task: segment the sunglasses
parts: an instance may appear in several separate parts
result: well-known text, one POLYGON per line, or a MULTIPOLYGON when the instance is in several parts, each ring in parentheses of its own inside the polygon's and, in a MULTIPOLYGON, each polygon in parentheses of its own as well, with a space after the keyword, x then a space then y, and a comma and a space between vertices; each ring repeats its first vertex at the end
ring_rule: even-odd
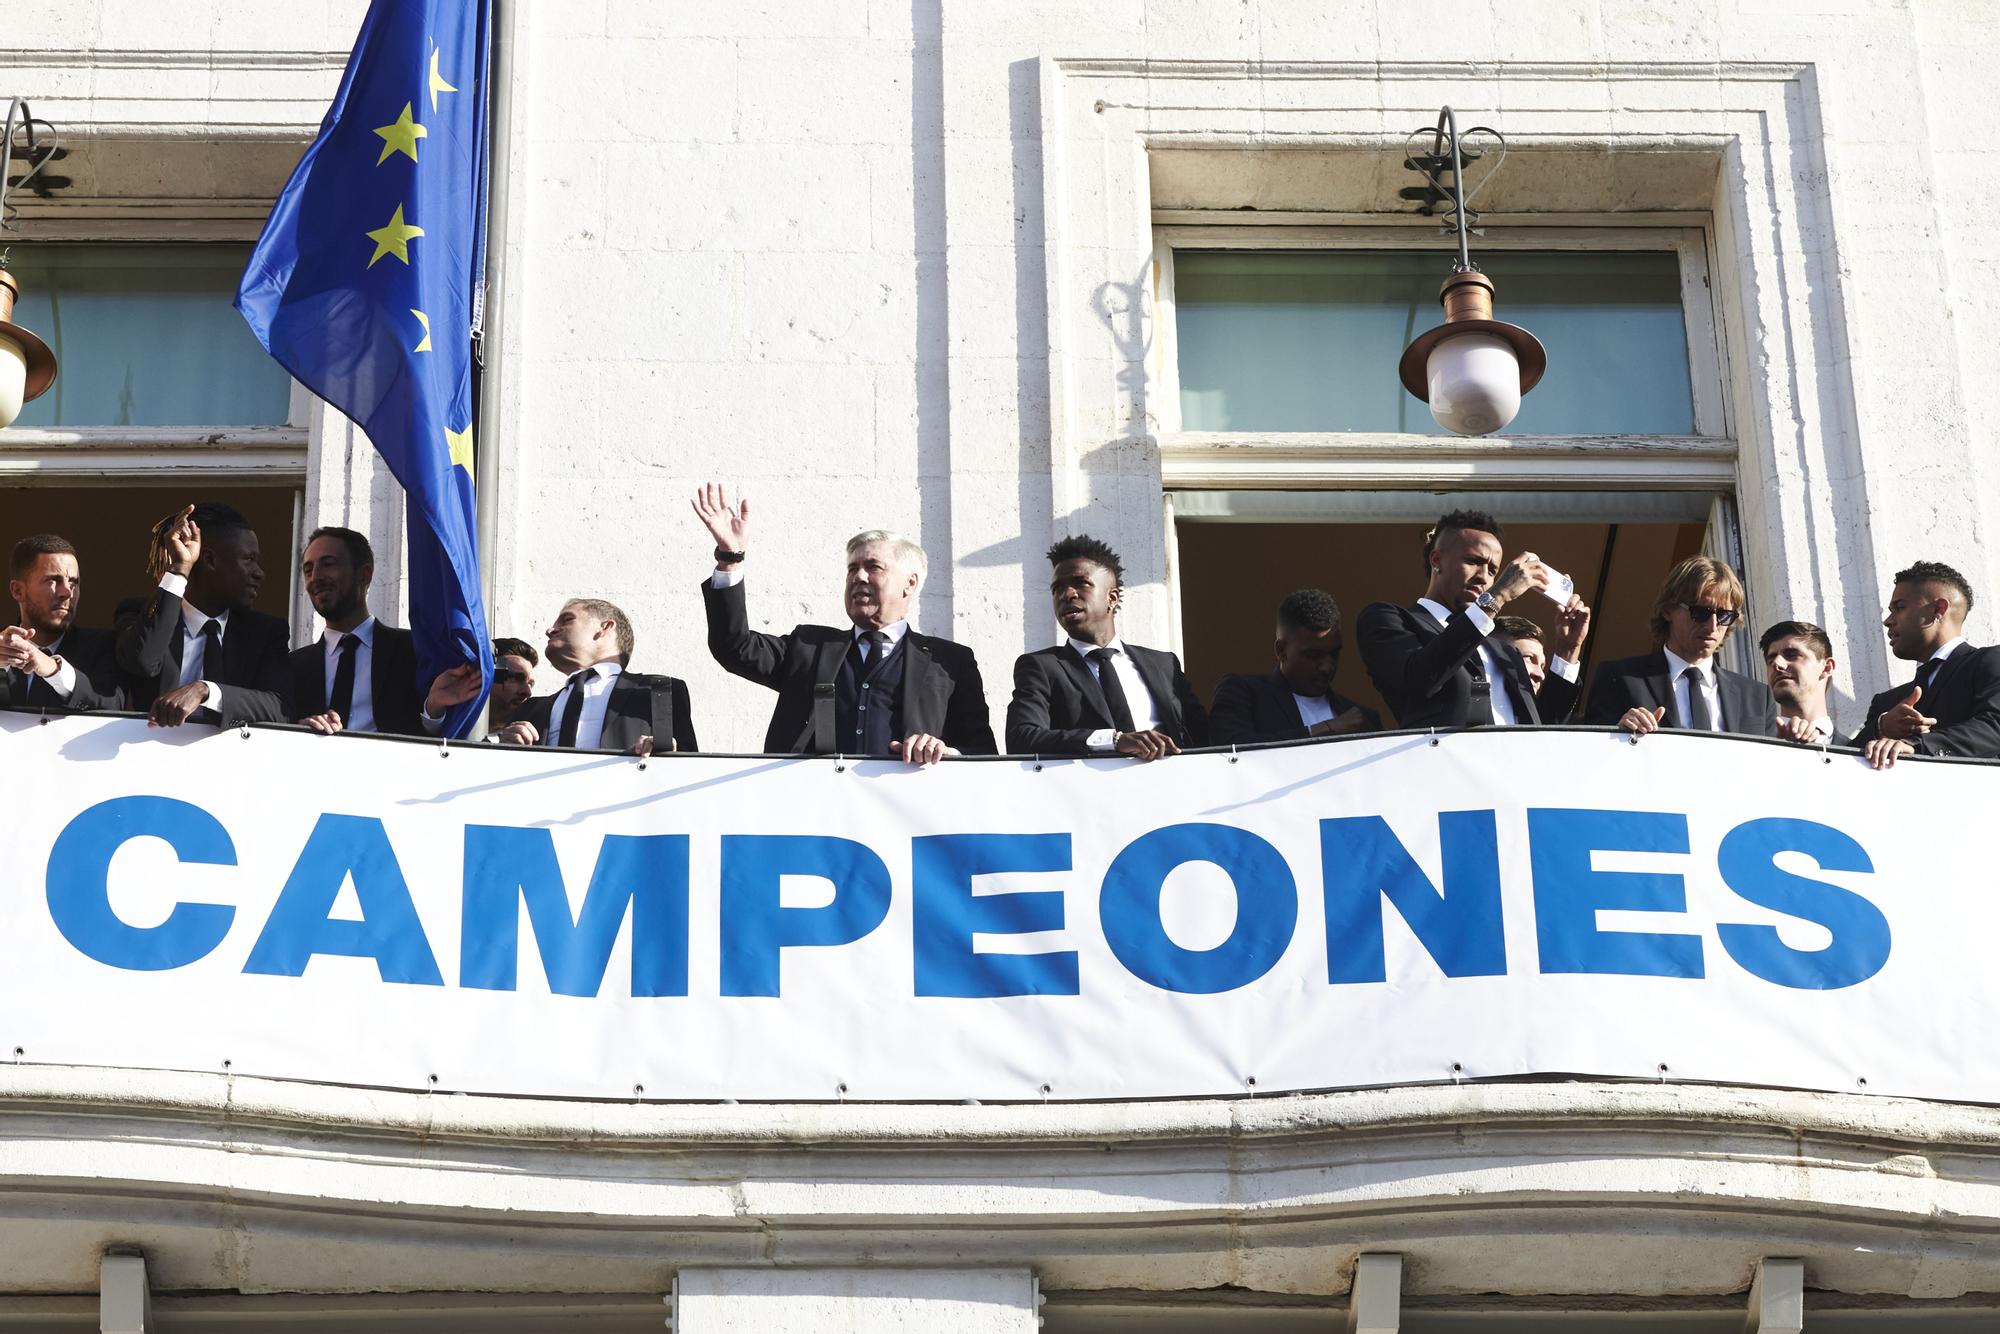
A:
POLYGON ((528 679, 528 674, 521 671, 509 669, 496 669, 493 675, 494 683, 499 684, 521 682, 528 679))
POLYGON ((1737 610, 1710 606, 1703 604, 1683 604, 1692 618, 1698 621, 1714 620, 1720 627, 1728 627, 1735 623, 1740 614, 1737 610))

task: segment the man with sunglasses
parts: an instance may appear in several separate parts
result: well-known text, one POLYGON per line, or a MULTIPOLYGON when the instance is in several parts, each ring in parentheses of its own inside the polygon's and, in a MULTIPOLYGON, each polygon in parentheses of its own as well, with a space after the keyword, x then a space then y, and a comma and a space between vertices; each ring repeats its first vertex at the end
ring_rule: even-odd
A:
POLYGON ((1665 728, 1762 736, 1770 736, 1776 714, 1772 694, 1765 684, 1721 667, 1715 657, 1741 618, 1745 599, 1742 581, 1726 563, 1698 555, 1682 561, 1670 571, 1655 604, 1651 624, 1657 648, 1649 654, 1602 664, 1595 675, 1584 716, 1586 724, 1619 727, 1637 736, 1665 728))
POLYGON ((489 694, 488 731, 497 732, 513 721, 533 694, 535 668, 539 665, 539 655, 531 645, 519 638, 503 637, 492 640, 495 667, 492 686, 489 694))

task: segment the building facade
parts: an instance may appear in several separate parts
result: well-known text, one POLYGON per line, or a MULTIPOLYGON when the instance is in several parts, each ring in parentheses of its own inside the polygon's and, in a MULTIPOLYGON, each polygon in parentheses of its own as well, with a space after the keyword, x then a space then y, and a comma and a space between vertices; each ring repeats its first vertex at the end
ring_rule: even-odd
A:
MULTIPOLYGON (((1941 559, 1995 590, 2000 391, 1975 358, 2000 265, 1979 233, 2000 199, 1987 138, 2000 11, 1981 0, 1575 0, 1533 5, 1320 6, 1297 0, 742 0, 498 0, 491 233, 477 472, 493 628, 532 640, 568 596, 611 597, 637 624, 636 666, 689 679, 702 736, 720 750, 756 747, 770 697, 708 661, 697 592, 711 545, 687 501, 710 478, 753 498, 752 617, 777 629, 836 613, 843 539, 863 527, 909 532, 931 555, 918 624, 978 649, 997 705, 1012 655, 1054 641, 1041 552, 1080 530, 1111 540, 1127 564, 1126 635, 1180 649, 1197 681, 1264 666, 1269 606, 1297 585, 1327 586, 1345 607, 1413 596, 1422 527, 1457 502, 1494 509, 1592 598, 1602 657, 1637 651, 1656 579, 1677 556, 1707 550, 1743 569, 1754 627, 1793 616, 1827 626, 1839 656, 1836 715, 1851 729, 1870 695, 1903 678, 1877 624, 1893 570, 1941 559), (1408 143, 1444 106, 1503 133, 1474 254, 1500 283, 1499 313, 1543 334, 1552 371, 1502 437, 1443 437, 1394 379, 1401 346, 1430 323, 1451 246, 1404 196, 1408 143)), ((1861 1095, 1568 1081, 1334 1092, 1268 1099, 1004 1107, 615 1105, 440 1095, 18 1064, 0 1071, 0 1325, 82 1327, 99 1318, 107 1246, 136 1248, 163 1327, 660 1327, 688 1330, 850 1328, 1315 1330, 1399 1293, 1405 1329, 1736 1328, 1760 1302, 1777 1329, 1791 1283, 1813 1328, 1990 1328, 2000 1317, 2000 1112, 1861 1095)), ((17 319, 56 337, 62 388, 0 435, 0 532, 78 531, 98 619, 142 583, 145 524, 199 494, 239 501, 277 554, 264 600, 314 631, 291 577, 303 531, 344 523, 376 540, 379 607, 399 599, 400 497, 357 431, 266 362, 226 306, 243 255, 337 85, 363 2, 15 0, 0 85, 62 131, 70 153, 17 202, 12 261, 32 290, 17 319)), ((1354 660, 1339 688, 1369 694, 1354 660)))

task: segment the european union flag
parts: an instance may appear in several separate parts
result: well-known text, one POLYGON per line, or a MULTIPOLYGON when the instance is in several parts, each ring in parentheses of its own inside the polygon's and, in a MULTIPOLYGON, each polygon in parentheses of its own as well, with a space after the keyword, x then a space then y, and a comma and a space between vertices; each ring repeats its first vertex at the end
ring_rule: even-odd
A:
POLYGON ((241 282, 235 303, 266 350, 298 380, 361 426, 407 493, 410 616, 424 682, 446 668, 477 663, 484 679, 478 697, 451 711, 446 733, 460 738, 471 728, 490 686, 493 665, 480 588, 473 499, 472 338, 483 274, 489 0, 372 0, 334 102, 274 207, 241 282))

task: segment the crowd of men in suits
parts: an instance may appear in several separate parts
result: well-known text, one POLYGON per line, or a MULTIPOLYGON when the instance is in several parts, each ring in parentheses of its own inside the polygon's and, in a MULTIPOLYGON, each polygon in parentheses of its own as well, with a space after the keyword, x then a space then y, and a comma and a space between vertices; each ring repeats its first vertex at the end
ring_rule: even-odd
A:
MULTIPOLYGON (((1272 671, 1224 677, 1205 709, 1174 653, 1124 642, 1118 631, 1124 567, 1108 543, 1079 534, 1049 548, 1051 606, 1063 642, 1018 656, 1003 737, 995 738, 978 663, 971 648, 914 630, 908 619, 927 569, 923 549, 894 532, 867 530, 847 542, 843 626, 800 624, 784 635, 753 630, 745 582, 751 506, 709 483, 692 504, 715 544, 715 567, 700 583, 710 653, 723 669, 776 692, 766 752, 893 757, 924 766, 953 755, 1021 754, 1159 759, 1191 747, 1297 740, 1380 730, 1383 718, 1332 689, 1343 646, 1342 612, 1327 592, 1305 588, 1278 605, 1272 671)), ((1532 551, 1505 557, 1501 522, 1488 513, 1453 511, 1423 536, 1424 593, 1410 603, 1371 603, 1354 622, 1359 654, 1396 727, 1445 729, 1570 722, 1619 727, 1636 739, 1669 728, 1859 747, 1876 769, 1912 754, 2000 758, 2000 647, 1973 647, 1961 633, 1974 593, 1956 569, 1926 560, 1897 573, 1883 622, 1894 657, 1919 664, 1914 682, 1877 693, 1857 734, 1836 732, 1826 697, 1837 663, 1826 631, 1804 620, 1780 620, 1762 634, 1763 682, 1721 667, 1718 655, 1742 619, 1746 594, 1736 571, 1715 558, 1692 556, 1670 570, 1651 609, 1652 652, 1599 665, 1584 699, 1579 668, 1593 613, 1532 551), (1504 609, 1533 592, 1552 600, 1556 632, 1504 609)), ((0 633, 0 705, 72 711, 141 710, 153 725, 295 721, 316 730, 439 735, 449 710, 479 694, 479 669, 461 666, 421 682, 411 633, 380 623, 368 608, 374 557, 365 535, 337 526, 314 530, 300 558, 303 588, 326 627, 322 637, 292 650, 284 622, 253 608, 263 576, 257 535, 237 510, 193 504, 154 527, 151 595, 121 605, 112 631, 77 624, 82 578, 74 546, 55 534, 26 537, 13 547, 9 588, 20 618, 0 633)), ((600 598, 564 602, 537 649, 520 639, 495 640, 489 741, 650 754, 699 748, 685 681, 631 670, 636 638, 626 613, 600 598), (567 678, 553 694, 533 695, 533 673, 543 658, 567 678)))

